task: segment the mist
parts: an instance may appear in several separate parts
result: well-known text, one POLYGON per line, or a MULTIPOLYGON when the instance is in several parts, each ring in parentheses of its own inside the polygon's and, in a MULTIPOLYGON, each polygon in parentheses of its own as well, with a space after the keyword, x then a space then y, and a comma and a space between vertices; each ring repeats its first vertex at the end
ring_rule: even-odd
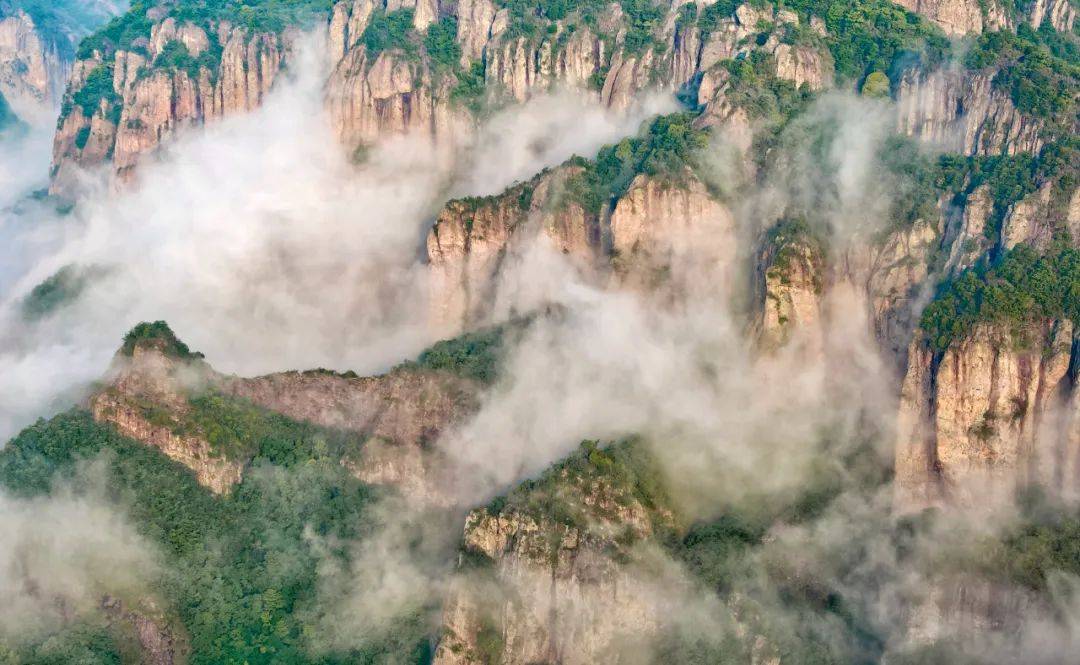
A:
POLYGON ((5 190, 20 207, 5 209, 0 228, 0 368, 0 435, 5 439, 34 418, 70 405, 83 386, 101 376, 125 332, 139 321, 165 319, 189 345, 222 371, 250 375, 288 369, 322 367, 377 374, 446 334, 427 320, 427 276, 422 261, 424 235, 442 203, 452 196, 490 193, 576 154, 592 154, 603 144, 635 131, 645 117, 674 103, 650 96, 625 114, 606 110, 580 92, 559 91, 494 115, 449 167, 424 137, 404 136, 385 140, 362 165, 353 164, 332 133, 321 100, 328 66, 318 36, 302 39, 289 73, 258 110, 182 134, 140 165, 136 183, 119 186, 104 172, 82 174, 79 204, 70 215, 59 217, 53 208, 26 200, 14 186, 5 190), (66 266, 92 272, 75 301, 42 319, 28 321, 20 307, 31 289, 66 266), (555 130, 572 138, 552 142, 545 139, 555 130))

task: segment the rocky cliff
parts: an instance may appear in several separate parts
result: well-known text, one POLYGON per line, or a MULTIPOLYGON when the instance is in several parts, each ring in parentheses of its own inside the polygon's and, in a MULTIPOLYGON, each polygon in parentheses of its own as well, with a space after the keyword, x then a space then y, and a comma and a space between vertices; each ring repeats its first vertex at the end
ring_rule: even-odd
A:
MULTIPOLYGON (((833 78, 831 57, 825 47, 791 40, 800 20, 794 12, 744 6, 707 35, 693 22, 679 20, 679 6, 667 8, 647 32, 632 37, 654 45, 649 49, 626 41, 634 25, 616 3, 594 15, 577 12, 557 21, 538 16, 518 17, 486 0, 447 4, 350 0, 337 3, 326 20, 331 67, 325 101, 332 126, 349 152, 390 135, 411 133, 428 136, 440 147, 453 147, 465 143, 480 109, 523 101, 560 85, 589 90, 607 107, 625 110, 644 89, 693 90, 702 73, 722 60, 762 49, 773 56, 775 77, 815 90, 830 86, 833 78), (430 53, 427 38, 433 30, 451 30, 455 42, 430 53), (407 30, 385 37, 386 21, 412 16, 407 30), (762 26, 773 26, 767 40, 754 40, 762 26)), ((145 34, 97 34, 82 47, 68 89, 54 147, 53 163, 54 193, 70 187, 77 169, 108 163, 124 178, 139 159, 181 128, 253 108, 261 102, 288 57, 294 33, 259 31, 221 18, 196 23, 163 7, 139 7, 126 18, 145 28, 145 34)), ((821 20, 815 20, 815 34, 824 34, 821 20)))
POLYGON ((945 33, 951 36, 995 30, 1007 27, 1009 22, 1005 10, 997 0, 982 3, 978 0, 893 0, 899 5, 911 11, 922 15, 942 28, 945 33))
POLYGON ((461 576, 444 607, 442 634, 434 659, 439 664, 559 662, 572 663, 615 662, 622 647, 655 631, 661 623, 659 592, 626 564, 632 558, 634 545, 673 525, 673 516, 658 496, 651 497, 638 486, 608 477, 599 466, 624 462, 590 443, 580 453, 546 473, 537 483, 518 489, 492 507, 471 511, 465 522, 461 576))
POLYGON ((359 377, 320 371, 280 373, 252 379, 224 378, 217 384, 222 391, 298 421, 313 423, 328 428, 355 432, 365 437, 364 445, 342 460, 358 479, 370 484, 396 487, 409 497, 428 503, 441 503, 444 499, 438 491, 435 443, 443 432, 476 410, 479 388, 474 382, 442 372, 402 368, 377 377, 359 377))
POLYGON ((270 89, 283 64, 288 44, 279 33, 256 33, 224 22, 208 29, 170 17, 154 24, 146 37, 140 37, 123 49, 104 45, 76 63, 67 92, 53 148, 53 191, 58 193, 70 188, 77 170, 109 162, 121 177, 129 176, 137 160, 181 128, 255 108, 270 89))
POLYGON ((896 489, 899 506, 906 509, 946 503, 972 508, 987 507, 1012 498, 1013 491, 1029 482, 1043 480, 1059 450, 1071 448, 1055 425, 1055 415, 1071 389, 1068 374, 1074 346, 1071 321, 1045 321, 1022 335, 997 325, 982 325, 951 344, 943 353, 934 353, 921 338, 913 341, 901 395, 896 460, 896 489))
POLYGON ((176 354, 165 335, 137 342, 118 353, 104 387, 91 398, 91 408, 96 420, 111 423, 124 435, 160 449, 165 455, 191 469, 200 483, 218 493, 224 493, 241 480, 250 457, 258 451, 227 446, 220 432, 208 431, 199 397, 219 395, 241 399, 236 406, 216 414, 217 418, 232 417, 257 427, 258 411, 244 415, 244 408, 256 407, 282 415, 291 420, 358 435, 356 445, 343 450, 341 462, 366 483, 397 487, 410 497, 430 503, 439 501, 430 467, 434 462, 432 445, 441 433, 477 408, 478 384, 445 372, 403 367, 377 377, 364 377, 321 370, 279 373, 256 378, 241 378, 217 373, 199 358, 176 354))
POLYGON ((120 433, 159 449, 167 456, 192 470, 199 483, 220 494, 228 492, 242 477, 245 459, 229 459, 223 451, 215 450, 202 432, 186 430, 182 425, 191 409, 186 397, 188 386, 202 382, 208 369, 196 360, 192 362, 169 353, 161 341, 153 340, 135 345, 128 354, 118 353, 105 388, 97 392, 91 399, 91 410, 96 420, 113 424, 120 433))
POLYGON ((73 44, 64 36, 42 31, 28 13, 0 4, 0 93, 19 116, 34 118, 48 113, 60 99, 73 58, 73 44))
POLYGON ((1046 22, 1059 32, 1072 32, 1077 10, 1068 0, 1033 0, 1017 3, 1006 3, 999 0, 892 0, 897 4, 926 18, 941 27, 946 34, 953 36, 986 32, 1003 29, 1014 29, 1019 22, 1025 22, 1037 29, 1046 22))
POLYGON ((754 325, 763 349, 775 349, 788 343, 793 335, 797 335, 801 344, 805 344, 813 358, 820 354, 823 336, 821 305, 825 277, 825 257, 821 245, 804 226, 790 222, 781 224, 770 233, 757 259, 757 295, 754 301, 758 308, 754 325))
POLYGON ((912 68, 901 79, 897 89, 898 121, 897 128, 901 133, 919 138, 948 151, 971 155, 1015 154, 1022 152, 1037 152, 1044 142, 1044 124, 1040 119, 1021 113, 1014 105, 1007 92, 993 86, 994 72, 971 72, 963 70, 941 70, 926 73, 912 68))

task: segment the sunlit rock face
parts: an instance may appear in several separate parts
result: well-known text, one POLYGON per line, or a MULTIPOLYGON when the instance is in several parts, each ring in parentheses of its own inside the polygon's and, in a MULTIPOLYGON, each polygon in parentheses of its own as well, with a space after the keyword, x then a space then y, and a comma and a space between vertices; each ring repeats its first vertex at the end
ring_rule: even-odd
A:
POLYGON ((1044 475, 1055 466, 1059 451, 1072 449, 1075 445, 1058 429, 1055 413, 1071 401, 1068 374, 1073 351, 1073 328, 1070 321, 1046 321, 1026 339, 1016 337, 1006 328, 983 324, 961 339, 954 341, 942 354, 934 354, 922 339, 913 340, 901 395, 896 460, 896 487, 898 501, 903 510, 945 504, 969 508, 988 507, 1010 500, 1017 489, 1032 481, 1051 480, 1044 475))
POLYGON ((938 71, 929 74, 911 70, 901 80, 897 93, 898 107, 898 130, 949 151, 972 155, 1016 154, 1022 152, 1037 152, 1043 143, 1043 124, 1041 120, 1026 115, 1017 110, 1006 91, 995 89, 992 84, 994 72, 938 71))

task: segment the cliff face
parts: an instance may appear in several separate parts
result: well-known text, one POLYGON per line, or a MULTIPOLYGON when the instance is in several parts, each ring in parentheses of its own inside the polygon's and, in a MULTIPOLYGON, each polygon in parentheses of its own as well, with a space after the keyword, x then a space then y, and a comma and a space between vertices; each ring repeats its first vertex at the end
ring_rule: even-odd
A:
POLYGON ((442 501, 436 490, 433 445, 441 433, 477 409, 479 388, 475 383, 443 373, 401 369, 376 377, 356 377, 320 372, 289 372, 250 379, 224 378, 218 384, 221 390, 298 421, 309 422, 328 428, 357 432, 367 438, 361 449, 343 461, 359 480, 372 484, 397 487, 410 497, 430 504, 442 501))
POLYGON ((185 384, 192 381, 201 381, 205 368, 191 365, 169 356, 153 343, 134 347, 130 360, 119 356, 107 388, 91 397, 91 410, 96 421, 111 423, 123 435, 157 448, 167 456, 192 470, 199 483, 219 494, 228 492, 241 479, 245 460, 231 460, 212 448, 207 440, 196 434, 185 433, 175 426, 190 409, 184 396, 185 384))
POLYGON ((630 490, 600 476, 578 476, 564 468, 549 472, 553 487, 527 490, 499 510, 479 509, 469 513, 464 530, 463 558, 484 562, 469 572, 468 582, 455 585, 444 607, 442 634, 434 659, 440 665, 493 662, 519 663, 542 662, 585 663, 617 661, 619 648, 653 632, 663 620, 656 590, 624 564, 632 557, 633 544, 651 537, 660 529, 671 526, 672 515, 662 508, 644 506, 630 490), (553 519, 528 504, 530 499, 539 500, 549 491, 551 500, 567 503, 566 512, 576 516, 571 521, 553 519))
POLYGON ((977 0, 894 0, 895 3, 913 12, 921 15, 941 27, 944 32, 951 36, 995 30, 1007 27, 1008 23, 1006 13, 998 1, 981 2, 977 0))
POLYGON ((134 51, 118 50, 108 55, 96 50, 90 58, 76 62, 53 147, 53 193, 60 193, 71 186, 75 170, 110 162, 120 177, 129 177, 140 155, 150 152, 180 128, 256 108, 269 90, 282 66, 288 47, 282 36, 271 33, 251 34, 244 28, 220 24, 213 35, 192 23, 179 23, 170 17, 154 25, 149 38, 134 51), (181 67, 159 60, 181 44, 196 65, 181 67), (220 48, 220 60, 209 65, 198 59, 212 48, 220 48))
POLYGON ((432 445, 441 433, 477 408, 479 385, 447 373, 404 368, 376 377, 359 377, 320 371, 279 373, 256 378, 242 378, 219 374, 200 360, 174 357, 157 341, 136 343, 129 357, 120 353, 105 386, 91 398, 91 410, 98 421, 111 423, 124 435, 160 449, 165 455, 191 469, 199 482, 216 493, 225 493, 242 480, 249 459, 241 452, 215 449, 198 424, 191 421, 191 397, 211 390, 301 422, 361 435, 362 446, 344 452, 342 463, 364 482, 397 487, 410 497, 428 503, 439 503, 432 471, 432 445))
POLYGON ((432 318, 436 325, 451 330, 459 330, 486 317, 494 302, 499 280, 510 256, 529 240, 540 237, 584 268, 590 268, 601 255, 601 232, 597 211, 587 211, 566 193, 567 181, 583 172, 580 166, 565 165, 543 173, 527 183, 520 184, 497 196, 452 201, 443 208, 427 238, 427 256, 432 278, 432 318))
POLYGON ((940 27, 947 35, 954 36, 1014 28, 1017 21, 1026 22, 1036 29, 1048 22, 1056 31, 1071 32, 1077 11, 1068 0, 1032 0, 1017 4, 1018 14, 1011 16, 1001 0, 892 0, 897 4, 926 18, 940 27))
POLYGON ((735 253, 734 220, 730 212, 710 195, 705 187, 689 170, 672 178, 638 175, 608 210, 587 210, 568 188, 568 183, 581 174, 583 167, 568 163, 492 197, 451 201, 440 214, 426 241, 432 280, 433 321, 452 332, 482 321, 490 312, 501 279, 515 254, 530 240, 541 236, 548 246, 568 258, 586 279, 626 287, 650 290, 706 272, 715 277, 709 286, 720 293, 729 289, 735 253))
MULTIPOLYGON (((832 85, 832 61, 824 48, 782 43, 781 36, 800 20, 793 12, 741 6, 733 17, 723 20, 704 42, 698 26, 677 22, 678 6, 671 6, 653 34, 660 48, 632 49, 625 44, 631 21, 615 3, 599 13, 595 25, 567 20, 551 21, 545 30, 520 33, 506 8, 498 11, 490 0, 471 0, 442 6, 430 0, 402 4, 393 0, 344 0, 334 6, 327 20, 327 44, 333 67, 325 88, 325 102, 331 123, 346 149, 351 151, 389 135, 408 133, 429 136, 440 149, 464 144, 476 121, 472 110, 476 105, 517 103, 561 85, 591 90, 603 106, 625 110, 644 89, 693 89, 700 75, 721 60, 762 48, 774 56, 776 76, 816 90, 832 85), (408 47, 394 45, 375 53, 361 40, 375 13, 412 9, 415 32, 408 47), (456 19, 456 39, 462 53, 457 68, 436 60, 421 45, 423 34, 440 15, 456 19), (776 23, 769 38, 761 47, 753 38, 761 25, 776 23)), ((119 49, 98 50, 76 63, 53 151, 54 193, 70 188, 76 168, 109 163, 121 177, 129 176, 140 155, 152 151, 178 129, 256 107, 269 90, 290 52, 290 34, 256 33, 223 21, 208 27, 168 17, 155 10, 151 33, 119 49), (181 43, 190 57, 178 63, 174 57, 181 43)))
POLYGON ((758 257, 757 296, 758 311, 755 328, 763 349, 774 349, 788 343, 795 333, 814 357, 821 352, 822 342, 821 300, 825 277, 824 258, 820 245, 806 234, 781 227, 768 238, 758 257))
POLYGON ((60 97, 71 63, 72 44, 66 40, 58 41, 58 36, 43 34, 29 15, 19 10, 5 16, 4 7, 0 5, 0 93, 20 116, 30 117, 48 112, 60 97))
POLYGON ((120 625, 125 632, 133 632, 139 646, 140 662, 146 665, 181 665, 187 661, 190 650, 186 637, 183 632, 169 622, 164 613, 152 602, 145 600, 134 608, 113 597, 106 596, 102 601, 101 606, 110 621, 120 625))
POLYGON ((1043 144, 1042 134, 1044 127, 1042 121, 1018 111, 1006 91, 995 89, 992 84, 994 72, 969 72, 957 70, 941 70, 926 74, 911 69, 901 79, 897 92, 898 114, 897 131, 931 143, 949 151, 972 155, 1015 154, 1021 152, 1037 152, 1043 144))
POLYGON ((1024 341, 1002 327, 983 325, 949 346, 940 356, 935 356, 920 338, 913 341, 901 395, 896 462, 896 486, 898 505, 906 510, 944 502, 965 507, 990 506, 997 500, 1010 498, 1014 490, 1028 481, 1044 480, 1045 465, 1070 444, 1062 440, 1053 415, 1070 389, 1067 376, 1073 349, 1073 329, 1069 321, 1046 321, 1024 341))
POLYGON ((703 183, 687 169, 671 179, 638 174, 615 204, 609 220, 611 243, 611 262, 622 284, 642 288, 658 288, 671 281, 685 288, 695 279, 704 275, 710 275, 710 289, 717 293, 730 293, 736 253, 735 222, 730 211, 710 195, 703 183))

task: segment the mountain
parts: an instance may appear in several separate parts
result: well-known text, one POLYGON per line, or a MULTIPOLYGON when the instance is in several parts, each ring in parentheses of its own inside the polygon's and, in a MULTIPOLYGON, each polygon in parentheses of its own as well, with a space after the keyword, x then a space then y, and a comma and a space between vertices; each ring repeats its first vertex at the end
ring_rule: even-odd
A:
POLYGON ((67 0, 63 2, 43 2, 39 0, 7 0, 0 4, 0 91, 14 107, 24 114, 41 114, 60 102, 74 58, 76 45, 81 38, 95 29, 111 17, 125 10, 127 5, 117 2, 78 0, 67 0))
MULTIPOLYGON (((133 324, 98 382, 69 386, 62 371, 41 377, 64 388, 51 417, 24 428, 0 452, 0 497, 10 545, 0 545, 0 584, 14 600, 0 614, 0 659, 13 662, 273 663, 805 663, 1068 662, 1076 652, 1080 552, 1080 220, 1076 5, 1068 0, 621 2, 141 0, 74 43, 81 27, 120 9, 107 3, 55 5, 50 25, 40 7, 3 6, 21 51, 6 91, 48 102, 67 45, 71 65, 54 142, 51 192, 71 199, 54 220, 77 239, 42 265, 46 280, 18 291, 0 318, 13 366, 39 351, 75 364, 71 348, 107 319, 145 315, 156 304, 122 299, 130 290, 192 292, 167 304, 193 339, 206 340, 235 320, 261 322, 240 332, 266 366, 278 367, 299 348, 344 344, 399 349, 421 336, 428 348, 370 372, 298 367, 243 377, 227 352, 197 353, 163 320, 133 324), (272 201, 253 226, 239 219, 262 193, 189 211, 218 225, 161 229, 148 219, 177 204, 148 183, 199 178, 189 163, 191 137, 204 137, 288 171, 320 201, 315 209, 272 201), (275 110, 275 94, 303 75, 314 77, 312 118, 289 130, 336 156, 325 191, 282 143, 262 153, 229 134, 275 110), (531 106, 569 87, 607 118, 627 118, 652 96, 667 104, 625 137, 541 163, 553 106, 531 106), (537 126, 529 176, 478 196, 464 175, 514 169, 507 134, 537 126), (388 205, 349 208, 350 225, 322 225, 357 187, 391 182, 388 205), (388 231, 413 195, 419 231, 369 267, 361 249, 396 242, 388 231), (108 227, 109 205, 135 205, 145 226, 108 227), (390 166, 438 171, 418 192, 390 166), (168 282, 140 265, 140 251, 163 263, 168 282), (333 235, 325 245, 296 243, 306 233, 333 235), (199 307, 219 291, 222 309, 199 307), (356 324, 357 337, 325 329, 356 324)), ((583 136, 592 131, 584 112, 566 125, 583 136)))

